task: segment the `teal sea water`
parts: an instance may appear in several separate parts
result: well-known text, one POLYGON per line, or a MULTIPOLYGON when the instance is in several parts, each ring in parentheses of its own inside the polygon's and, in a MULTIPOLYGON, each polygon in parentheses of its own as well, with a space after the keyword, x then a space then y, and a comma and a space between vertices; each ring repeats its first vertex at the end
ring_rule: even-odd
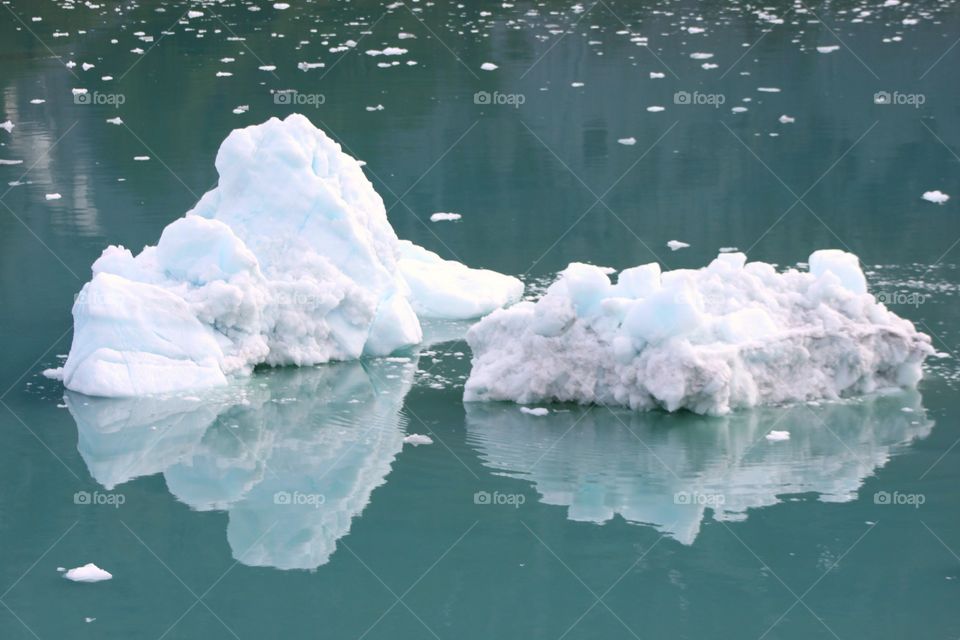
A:
POLYGON ((5 638, 702 638, 956 638, 960 633, 960 493, 958 241, 960 234, 959 8, 954 2, 704 3, 690 2, 290 2, 285 10, 265 1, 123 3, 9 0, 0 4, 0 124, 0 161, 0 379, 0 637, 5 638), (139 251, 216 183, 216 148, 231 129, 300 111, 363 161, 399 235, 466 264, 518 275, 533 296, 572 260, 620 268, 656 260, 668 268, 701 267, 726 246, 787 268, 820 248, 842 248, 860 255, 873 292, 931 336, 938 352, 917 390, 832 403, 756 409, 721 418, 564 406, 534 417, 509 404, 462 404, 470 355, 461 326, 429 326, 427 343, 404 358, 264 371, 220 391, 172 400, 111 401, 74 395, 40 374, 70 350, 71 304, 103 247, 116 243, 139 251), (114 574, 109 582, 76 585, 57 572, 91 562, 114 574), (941 206, 921 199, 935 189, 954 196, 941 206), (460 212, 457 222, 429 222, 433 212, 460 212), (431 435, 432 445, 404 444, 412 433, 431 435), (386 46, 407 49, 399 56, 367 55, 386 46), (792 433, 788 441, 767 441, 773 429, 792 433), (691 245, 671 252, 670 239, 691 245))

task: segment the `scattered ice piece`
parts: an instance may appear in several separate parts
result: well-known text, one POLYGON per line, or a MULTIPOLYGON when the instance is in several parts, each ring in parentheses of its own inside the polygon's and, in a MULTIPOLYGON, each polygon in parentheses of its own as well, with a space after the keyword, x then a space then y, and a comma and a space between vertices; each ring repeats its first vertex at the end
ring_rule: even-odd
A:
POLYGON ((56 569, 57 572, 62 573, 64 573, 68 570, 64 567, 59 567, 59 565, 56 569))
POLYGON ((381 104, 379 104, 375 106, 366 106, 365 109, 366 111, 371 112, 380 111, 384 110, 384 106, 381 104))
POLYGON ((704 62, 701 66, 703 69, 708 70, 718 68, 719 65, 714 63, 704 62))
POLYGON ((680 249, 687 248, 690 246, 689 244, 681 241, 675 240, 669 240, 666 244, 672 251, 676 251, 680 249))
POLYGON ((187 12, 187 17, 190 19, 198 18, 203 16, 204 15, 202 11, 195 10, 191 10, 187 12))
POLYGON ((950 197, 949 195, 938 190, 924 192, 922 196, 923 199, 930 202, 942 205, 948 201, 950 197))
POLYGON ((713 53, 698 52, 690 53, 690 58, 696 60, 704 60, 709 59, 714 57, 713 53))
POLYGON ((42 375, 48 379, 59 380, 63 379, 63 367, 58 367, 56 368, 49 368, 42 371, 42 375))
POLYGON ((737 252, 739 248, 735 247, 722 247, 719 249, 719 253, 728 253, 737 252))
POLYGON ((304 61, 297 64, 297 68, 300 70, 305 72, 317 68, 322 68, 326 66, 324 62, 318 62, 312 63, 304 61))
POLYGON ((61 194, 57 193, 49 193, 45 195, 45 199, 49 201, 54 200, 58 200, 62 198, 61 194))
POLYGON ((632 137, 628 137, 624 138, 617 139, 617 142, 622 145, 631 146, 636 144, 636 138, 632 137))
POLYGON ((150 156, 142 155, 140 156, 135 156, 133 159, 136 161, 146 161, 150 160, 150 156))
POLYGON ((665 74, 661 72, 655 72, 653 71, 649 73, 649 78, 652 79, 660 79, 665 78, 665 74))
POLYGON ((277 67, 274 65, 262 65, 257 68, 262 71, 266 71, 270 72, 275 71, 277 67))
POLYGON ((401 32, 398 35, 398 39, 415 39, 417 36, 411 33, 401 32))
POLYGON ((216 77, 230 77, 234 74, 232 72, 218 71, 216 73, 216 77))
POLYGON ((748 108, 743 106, 736 106, 731 108, 731 112, 734 113, 742 113, 748 111, 748 108))
POLYGON ((277 10, 285 10, 289 8, 290 4, 282 2, 278 2, 273 4, 273 8, 277 10))
POLYGON ((433 440, 429 436, 422 434, 410 434, 403 438, 403 442, 415 446, 424 445, 428 445, 433 444, 433 440))
POLYGON ((32 99, 30 100, 30 104, 38 105, 46 102, 46 100, 37 98, 38 99, 32 99))
MULTIPOLYGON (((16 160, 4 159, 0 158, 0 166, 19 165, 23 163, 23 160, 16 160)), ((15 186, 12 183, 11 186, 15 186)))
POLYGON ((839 45, 828 45, 826 46, 817 46, 816 48, 818 52, 823 54, 830 53, 836 51, 840 48, 839 45))
POLYGON ((112 574, 98 567, 94 563, 89 563, 83 566, 71 569, 64 574, 65 579, 77 582, 98 582, 112 579, 112 574))
POLYGON ((520 412, 530 415, 540 417, 545 416, 549 414, 549 409, 541 407, 532 408, 524 406, 520 406, 520 412))
POLYGON ((784 441, 790 439, 790 432, 785 430, 772 430, 764 437, 769 441, 784 441))
POLYGON ((109 118, 105 121, 108 123, 116 125, 122 125, 123 123, 122 119, 119 117, 115 117, 113 118, 109 118))
POLYGON ((387 47, 382 50, 368 50, 364 53, 371 56, 397 56, 405 54, 409 51, 403 48, 397 47, 387 47))
POLYGON ((461 219, 461 214, 456 213, 440 212, 431 214, 430 219, 432 222, 445 221, 452 221, 461 219))
POLYGON ((84 71, 88 71, 96 66, 93 64, 87 63, 83 63, 81 66, 84 71))
POLYGON ((490 62, 485 62, 481 65, 481 69, 485 71, 493 71, 497 69, 498 65, 495 64, 490 62))
POLYGON ((761 92, 772 93, 778 93, 782 90, 780 88, 772 87, 759 87, 758 86, 757 91, 761 92))
POLYGON ((8 133, 12 133, 15 126, 10 120, 6 120, 6 121, 0 124, 0 129, 5 129, 8 133))
POLYGON ((574 81, 576 82, 571 82, 571 87, 575 88, 579 88, 584 86, 583 82, 574 81))
POLYGON ((704 28, 693 26, 689 26, 691 27, 687 27, 687 32, 694 35, 706 32, 704 28))
POLYGON ((84 620, 85 623, 91 623, 97 620, 96 619, 95 617, 85 617, 84 620))
POLYGON ((660 112, 664 111, 665 108, 662 106, 658 106, 654 105, 656 106, 649 106, 645 109, 649 112, 660 112))
POLYGON ((783 124, 795 123, 795 118, 784 114, 779 117, 779 122, 783 124))
POLYGON ((238 115, 245 113, 250 110, 249 109, 249 105, 240 105, 238 106, 232 110, 232 113, 238 115))

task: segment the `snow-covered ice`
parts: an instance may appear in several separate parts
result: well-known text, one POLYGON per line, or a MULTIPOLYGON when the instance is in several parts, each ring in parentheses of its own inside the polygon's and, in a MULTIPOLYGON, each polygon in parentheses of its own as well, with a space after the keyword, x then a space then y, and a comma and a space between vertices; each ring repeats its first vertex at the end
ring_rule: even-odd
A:
POLYGON ((466 337, 473 351, 473 367, 465 387, 465 401, 508 400, 524 404, 559 401, 627 406, 634 409, 687 409, 698 413, 723 414, 736 408, 846 396, 895 387, 914 387, 920 378, 922 361, 934 352, 929 339, 870 295, 856 256, 839 250, 822 250, 809 256, 809 271, 778 271, 762 262, 747 263, 744 253, 723 253, 703 269, 680 269, 662 273, 656 262, 623 270, 614 285, 603 268, 573 262, 537 302, 526 301, 488 316, 471 329, 466 337))
POLYGON ((69 580, 77 582, 98 582, 112 579, 113 575, 91 563, 75 568, 69 570, 64 573, 64 577, 69 580))
POLYGON ((765 435, 765 439, 769 441, 784 441, 790 439, 790 432, 786 430, 772 430, 767 434, 765 435))
POLYGON ((541 407, 532 408, 523 406, 520 409, 521 412, 529 415, 541 417, 549 414, 549 410, 545 408, 541 407))
POLYGON ((624 137, 626 138, 621 138, 616 141, 621 145, 630 146, 635 145, 637 141, 635 137, 624 137))
POLYGON ((405 444, 410 444, 414 446, 426 445, 433 444, 433 440, 429 436, 422 434, 409 434, 402 439, 405 444))
POLYGON ((672 251, 676 251, 680 249, 687 248, 690 246, 689 244, 678 240, 671 240, 666 243, 667 247, 671 249, 672 251))
POLYGON ((137 255, 120 246, 109 246, 92 266, 93 279, 84 286, 74 306, 74 338, 62 375, 66 388, 90 395, 119 397, 172 392, 225 385, 229 375, 249 373, 255 365, 307 365, 386 354, 418 343, 423 335, 418 316, 458 319, 477 318, 522 297, 523 285, 518 279, 485 270, 474 270, 398 238, 386 217, 385 206, 358 162, 300 114, 233 131, 221 145, 216 161, 220 181, 187 215, 166 226, 156 246, 148 246, 137 255))
POLYGON ((497 69, 498 65, 495 64, 490 62, 485 62, 481 64, 481 69, 485 71, 493 71, 497 69))

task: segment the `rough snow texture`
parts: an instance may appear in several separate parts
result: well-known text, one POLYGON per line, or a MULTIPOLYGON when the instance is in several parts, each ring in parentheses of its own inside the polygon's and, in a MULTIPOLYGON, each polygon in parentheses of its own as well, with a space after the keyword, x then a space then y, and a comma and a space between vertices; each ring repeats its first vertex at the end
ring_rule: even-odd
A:
POLYGON ((494 313, 473 327, 466 337, 474 353, 473 368, 465 388, 465 401, 508 400, 526 404, 555 400, 616 405, 639 409, 691 410, 698 413, 723 414, 740 407, 845 396, 893 387, 913 387, 920 378, 922 361, 933 352, 928 336, 917 332, 912 323, 893 314, 870 294, 856 256, 832 249, 812 254, 809 273, 791 269, 781 274, 766 263, 749 263, 743 253, 723 253, 705 269, 662 272, 656 263, 621 271, 617 284, 612 284, 603 268, 572 263, 539 301, 522 303, 494 313))
POLYGON ((74 307, 74 339, 62 376, 67 388, 90 395, 123 397, 225 385, 229 375, 249 373, 255 365, 307 365, 386 354, 420 342, 422 333, 418 315, 451 319, 475 318, 521 297, 523 288, 517 279, 492 272, 471 269, 398 239, 387 218, 383 202, 356 161, 301 115, 233 131, 223 143, 215 160, 220 182, 185 216, 166 227, 156 246, 148 246, 136 256, 123 247, 109 246, 92 266, 93 278, 83 289, 74 307))

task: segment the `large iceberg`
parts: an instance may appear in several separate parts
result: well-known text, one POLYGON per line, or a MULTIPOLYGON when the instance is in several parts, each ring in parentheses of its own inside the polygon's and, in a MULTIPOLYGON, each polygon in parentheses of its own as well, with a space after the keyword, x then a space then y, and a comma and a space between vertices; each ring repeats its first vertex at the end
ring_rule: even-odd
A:
POLYGON ((656 263, 623 270, 613 285, 605 268, 572 263, 537 302, 524 302, 490 314, 470 330, 466 338, 473 351, 473 367, 465 388, 465 401, 509 400, 521 403, 567 401, 673 411, 683 409, 706 414, 724 414, 736 408, 855 395, 885 388, 916 386, 924 358, 933 353, 929 337, 879 303, 869 292, 856 255, 836 250, 823 250, 810 255, 808 272, 795 269, 779 272, 764 262, 747 263, 744 253, 724 253, 704 268, 662 272, 656 263))
POLYGON ((282 121, 273 118, 263 124, 233 131, 222 144, 215 160, 220 182, 187 215, 166 226, 156 246, 147 246, 136 256, 121 246, 109 246, 92 266, 93 276, 74 304, 74 336, 69 356, 60 374, 67 388, 90 395, 124 397, 226 385, 228 376, 250 372, 255 365, 308 365, 387 354, 421 341, 420 318, 466 319, 479 317, 520 298, 524 289, 520 280, 490 271, 471 269, 398 238, 387 218, 384 203, 362 171, 361 164, 302 115, 294 114, 282 121))

